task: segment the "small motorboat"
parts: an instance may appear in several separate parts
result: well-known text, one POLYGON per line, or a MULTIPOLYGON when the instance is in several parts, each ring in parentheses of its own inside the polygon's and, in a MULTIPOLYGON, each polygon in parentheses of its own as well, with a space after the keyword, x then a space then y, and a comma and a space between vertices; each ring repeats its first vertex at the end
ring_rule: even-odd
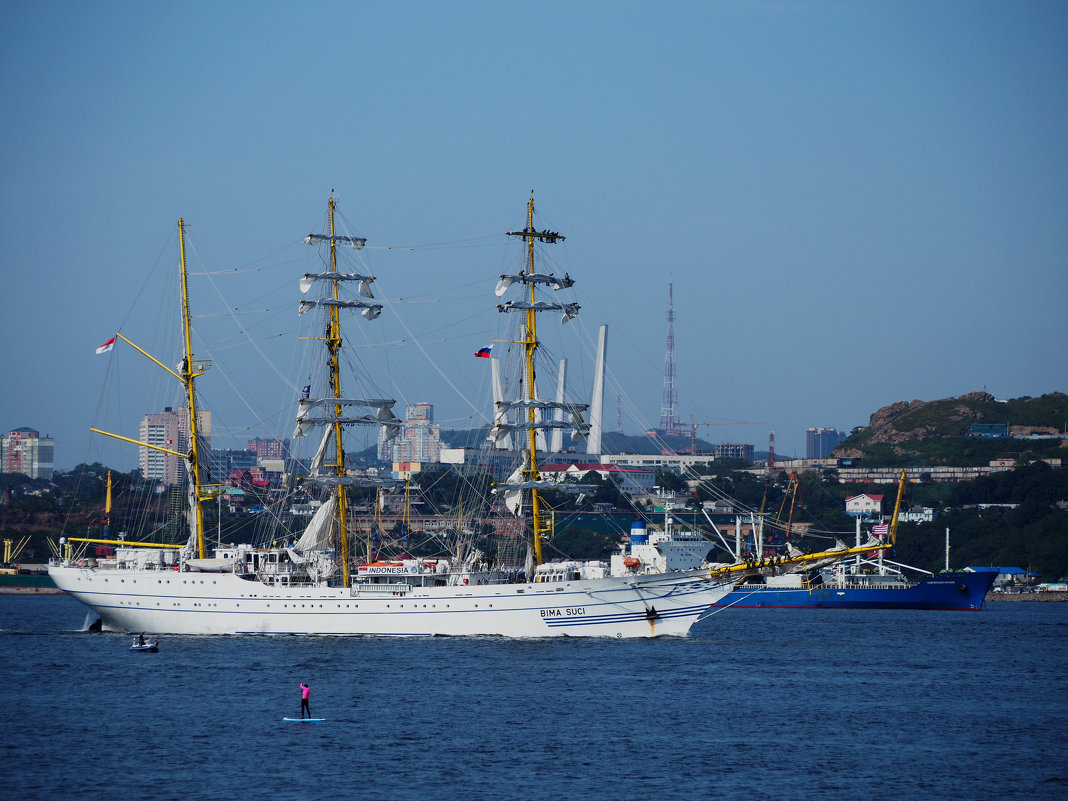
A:
POLYGON ((142 636, 134 640, 134 641, 130 648, 131 651, 142 652, 158 652, 158 639, 148 642, 142 636))

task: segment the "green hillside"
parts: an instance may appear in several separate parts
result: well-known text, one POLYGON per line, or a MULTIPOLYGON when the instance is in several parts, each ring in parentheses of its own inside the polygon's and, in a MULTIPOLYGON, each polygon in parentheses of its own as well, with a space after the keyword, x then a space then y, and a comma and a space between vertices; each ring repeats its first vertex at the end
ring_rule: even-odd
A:
POLYGON ((1068 457, 1067 439, 1037 439, 1030 435, 1053 434, 1064 431, 1068 423, 1068 395, 1057 392, 1034 398, 1023 397, 1001 402, 986 392, 973 392, 959 397, 929 401, 898 402, 872 413, 869 425, 855 430, 835 450, 834 455, 859 457, 863 464, 872 466, 985 465, 992 459, 1007 458, 1029 461, 1037 458, 1068 457), (970 426, 977 424, 1004 424, 1013 436, 998 438, 969 437, 970 426))

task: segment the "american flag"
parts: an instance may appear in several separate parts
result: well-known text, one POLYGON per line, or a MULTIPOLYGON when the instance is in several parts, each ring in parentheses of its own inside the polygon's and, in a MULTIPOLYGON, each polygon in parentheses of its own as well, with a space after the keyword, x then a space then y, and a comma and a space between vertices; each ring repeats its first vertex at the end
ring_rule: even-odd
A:
POLYGON ((873 526, 872 531, 873 535, 880 536, 884 536, 889 534, 889 525, 885 523, 873 526))

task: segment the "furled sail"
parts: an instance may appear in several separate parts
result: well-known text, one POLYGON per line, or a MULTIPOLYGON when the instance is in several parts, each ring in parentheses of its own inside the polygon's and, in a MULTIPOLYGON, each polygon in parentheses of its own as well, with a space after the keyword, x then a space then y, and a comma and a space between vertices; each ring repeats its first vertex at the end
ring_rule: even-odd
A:
MULTIPOLYGON (((495 358, 491 360, 492 385, 493 397, 496 404, 503 400, 503 390, 500 372, 500 361, 495 358)), ((505 449, 512 449, 512 444, 510 436, 504 435, 498 439, 494 439, 492 435, 487 438, 496 444, 497 447, 505 449)), ((507 422, 507 415, 506 411, 497 411, 498 407, 495 405, 495 411, 494 422, 507 422)))
POLYGON ((533 273, 535 274, 503 274, 499 276, 499 280, 495 288, 496 297, 501 297, 513 283, 520 283, 525 285, 536 284, 544 284, 556 291, 574 286, 574 280, 566 273, 562 278, 558 278, 551 274, 533 273))
POLYGON ((311 476, 318 476, 322 471, 326 452, 333 435, 333 427, 326 427, 320 445, 312 459, 309 471, 311 476))
POLYGON ((505 506, 513 515, 517 516, 521 513, 523 492, 535 489, 539 490, 558 489, 564 488, 554 480, 524 480, 524 475, 528 473, 530 468, 530 459, 528 454, 524 451, 522 464, 512 473, 506 481, 495 485, 494 492, 503 492, 505 506))
POLYGON ((573 421, 578 424, 583 422, 582 412, 589 410, 589 404, 563 402, 539 399, 529 400, 524 399, 515 401, 499 401, 495 403, 495 408, 498 414, 504 413, 512 409, 527 409, 560 410, 571 415, 573 421))
POLYGON ((519 311, 532 311, 536 312, 558 310, 564 312, 561 322, 566 322, 577 316, 581 306, 577 303, 559 303, 543 301, 532 302, 526 301, 509 301, 503 304, 497 304, 498 312, 519 311))
POLYGON ((186 546, 187 552, 191 554, 197 553, 198 543, 198 517, 200 510, 197 495, 197 488, 192 473, 193 469, 190 458, 182 459, 187 475, 186 490, 188 507, 186 515, 189 529, 189 535, 186 546))
POLYGON ((344 476, 310 476, 303 479, 305 483, 328 488, 335 488, 339 486, 370 487, 394 487, 398 483, 397 479, 360 476, 354 475, 344 476))
POLYGON ((324 399, 302 399, 299 404, 296 420, 297 425, 292 436, 296 438, 305 436, 316 426, 339 424, 379 424, 387 428, 387 439, 393 438, 399 433, 402 423, 394 414, 391 408, 396 401, 392 399, 364 399, 326 398, 324 399), (351 407, 362 407, 375 410, 374 414, 341 417, 328 416, 316 417, 311 416, 311 412, 317 409, 325 409, 332 406, 351 407))
POLYGON ((513 423, 498 423, 493 426, 490 433, 490 440, 498 442, 513 431, 527 431, 534 430, 538 431, 570 429, 571 437, 575 439, 584 439, 590 429, 588 424, 576 426, 565 421, 549 420, 535 420, 534 422, 524 421, 513 423))
POLYGON ((366 238, 360 237, 353 237, 334 235, 334 236, 318 234, 308 234, 303 241, 307 244, 311 245, 328 244, 333 243, 348 246, 354 249, 362 249, 366 243, 366 238))
POLYGON ((299 283, 300 291, 306 294, 317 280, 342 281, 358 281, 358 293, 361 297, 374 298, 370 283, 376 280, 374 276, 368 276, 355 273, 340 273, 329 271, 318 273, 305 273, 299 283))
POLYGON ((545 400, 524 400, 514 402, 502 401, 495 404, 494 424, 489 435, 491 441, 498 442, 514 431, 570 430, 572 438, 581 439, 588 434, 590 427, 583 419, 582 412, 589 407, 585 404, 563 403, 545 400), (539 412, 534 421, 526 420, 509 423, 507 412, 512 409, 534 409, 539 412), (571 418, 570 422, 556 419, 542 419, 540 411, 553 409, 567 412, 571 418))
POLYGON ((302 315, 311 309, 317 307, 331 307, 357 309, 362 309, 361 314, 366 320, 376 319, 381 313, 383 305, 356 300, 350 301, 345 300, 324 299, 320 300, 302 300, 299 304, 298 313, 302 315))
POLYGON ((295 545, 295 549, 300 552, 323 550, 329 548, 333 521, 337 510, 338 503, 337 496, 332 494, 326 502, 322 504, 315 513, 301 537, 295 545))

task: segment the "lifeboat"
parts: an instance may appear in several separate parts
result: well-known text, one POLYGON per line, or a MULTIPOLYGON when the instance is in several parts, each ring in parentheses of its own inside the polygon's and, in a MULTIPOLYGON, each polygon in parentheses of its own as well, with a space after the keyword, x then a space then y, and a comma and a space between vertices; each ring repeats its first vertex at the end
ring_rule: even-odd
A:
POLYGON ((633 556, 629 556, 624 559, 623 563, 625 567, 630 568, 638 568, 641 564, 641 560, 638 558, 633 556))

